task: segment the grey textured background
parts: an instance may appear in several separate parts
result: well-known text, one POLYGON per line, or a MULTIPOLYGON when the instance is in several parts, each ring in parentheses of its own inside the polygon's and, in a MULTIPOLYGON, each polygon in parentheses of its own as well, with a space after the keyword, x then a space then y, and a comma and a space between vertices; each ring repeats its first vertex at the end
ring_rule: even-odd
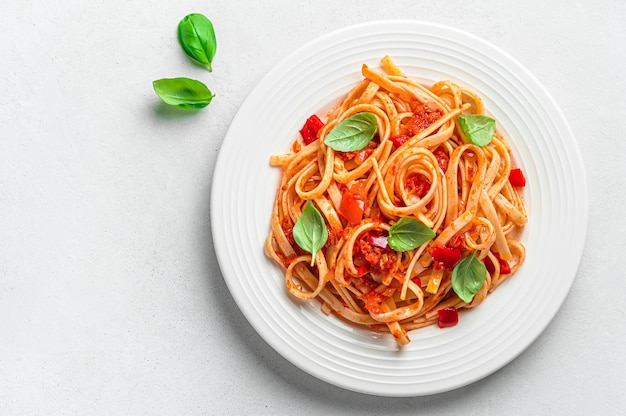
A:
POLYGON ((0 0, 0 195, 0 415, 239 415, 243 414, 450 415, 626 414, 624 300, 626 280, 618 264, 626 247, 624 219, 626 159, 623 96, 626 89, 626 3, 619 1, 417 1, 328 0, 255 2, 235 1, 14 1, 0 0), (352 24, 387 18, 410 18, 442 23, 469 31, 503 48, 533 72, 558 102, 571 124, 584 155, 590 191, 589 231, 584 258, 568 299, 543 335, 517 359, 490 377, 459 390, 430 397, 395 399, 366 396, 339 389, 307 375, 274 352, 253 330, 233 302, 216 262, 210 227, 209 199, 214 162, 229 124, 247 94, 273 65, 303 44, 325 33, 352 24), (202 12, 213 20, 219 43, 212 74, 188 62, 174 36, 178 20, 190 12, 202 12), (150 85, 153 79, 178 76, 202 79, 217 95, 211 106, 201 112, 185 113, 161 106, 150 85))

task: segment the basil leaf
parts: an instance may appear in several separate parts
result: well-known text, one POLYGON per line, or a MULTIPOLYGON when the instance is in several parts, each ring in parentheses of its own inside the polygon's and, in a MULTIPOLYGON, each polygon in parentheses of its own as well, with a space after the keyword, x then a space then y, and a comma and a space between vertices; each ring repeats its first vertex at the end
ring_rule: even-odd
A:
POLYGON ((298 246, 312 255, 311 266, 315 261, 315 257, 317 253, 324 245, 328 238, 328 232, 323 217, 309 200, 301 215, 296 222, 293 228, 293 237, 298 246))
POLYGON ((202 14, 194 13, 186 16, 179 22, 178 29, 178 37, 181 45, 186 54, 198 62, 208 67, 209 71, 212 71, 212 61, 216 52, 217 44, 212 22, 202 14))
POLYGON ((463 259, 457 264, 453 270, 451 278, 452 287, 454 291, 464 302, 469 303, 471 302, 474 296, 482 287, 486 279, 486 268, 483 262, 478 259, 475 252, 463 259))
POLYGON ((366 112, 362 112, 353 115, 343 120, 332 129, 325 138, 324 143, 333 149, 338 151, 347 152, 360 150, 366 147, 377 132, 377 123, 376 118, 372 113, 366 112))
POLYGON ((204 83, 199 81, 187 78, 163 78, 153 82, 153 88, 157 95, 167 104, 183 108, 190 109, 204 108, 209 104, 214 96, 204 83))
POLYGON ((469 114, 465 115, 460 115, 459 118, 460 127, 468 140, 472 143, 478 146, 485 146, 490 143, 495 133, 496 121, 492 118, 484 115, 476 114, 469 114))
POLYGON ((389 246, 396 251, 408 251, 417 248, 429 240, 435 237, 435 233, 431 229, 421 222, 412 218, 405 217, 400 219, 390 227, 389 234, 387 241, 389 246))

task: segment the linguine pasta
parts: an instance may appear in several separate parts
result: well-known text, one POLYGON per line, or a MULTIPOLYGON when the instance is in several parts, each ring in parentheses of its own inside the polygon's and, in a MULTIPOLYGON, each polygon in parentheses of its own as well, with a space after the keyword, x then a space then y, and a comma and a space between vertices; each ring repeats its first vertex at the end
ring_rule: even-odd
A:
POLYGON ((322 310, 355 324, 392 333, 400 346, 410 343, 408 331, 434 324, 444 327, 456 324, 458 310, 476 307, 523 263, 526 251, 517 237, 527 218, 518 182, 510 180, 512 161, 506 140, 495 129, 487 145, 478 145, 471 140, 471 133, 462 128, 460 121, 464 115, 485 113, 481 99, 473 92, 450 81, 440 81, 428 88, 408 78, 389 57, 383 57, 381 71, 362 65, 363 78, 325 118, 304 129, 288 154, 271 156, 270 164, 283 170, 275 201, 265 248, 266 254, 284 269, 287 291, 297 299, 320 301, 322 310), (324 143, 327 136, 345 120, 363 112, 374 116, 376 133, 366 146, 353 151, 339 151, 324 143), (321 215, 327 236, 322 248, 315 251, 301 248, 294 237, 294 228, 309 201, 321 215), (397 250, 391 247, 392 226, 407 217, 431 234, 431 238, 410 249, 397 250), (460 293, 469 287, 471 299, 460 293))

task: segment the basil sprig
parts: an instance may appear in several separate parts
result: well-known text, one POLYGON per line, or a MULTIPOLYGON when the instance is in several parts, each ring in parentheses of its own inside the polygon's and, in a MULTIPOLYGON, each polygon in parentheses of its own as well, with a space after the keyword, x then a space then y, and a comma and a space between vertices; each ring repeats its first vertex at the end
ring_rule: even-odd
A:
POLYGON ((464 302, 469 303, 471 302, 474 296, 482 287, 486 279, 486 268, 483 262, 478 259, 474 251, 470 256, 464 258, 454 267, 451 278, 452 287, 454 291, 464 302))
POLYGON ((308 201, 301 215, 296 222, 293 228, 293 237, 298 246, 312 255, 311 266, 314 264, 317 252, 324 246, 328 238, 328 232, 323 218, 319 211, 314 206, 311 201, 308 201))
POLYGON ((420 246, 429 240, 435 237, 435 233, 431 229, 421 222, 412 218, 405 217, 400 219, 390 227, 389 234, 387 240, 389 246, 396 251, 400 251, 400 252, 412 250, 420 246))
POLYGON ((178 78, 165 78, 153 81, 153 88, 157 95, 167 104, 187 109, 191 109, 204 108, 210 103, 214 96, 205 84, 199 81, 192 79, 182 77, 178 78))
POLYGON ((476 114, 459 115, 459 121, 460 127, 468 140, 475 145, 482 147, 488 145, 491 141, 495 133, 496 121, 492 118, 484 115, 476 114))
POLYGON ((212 71, 212 61, 216 52, 217 44, 214 29, 211 21, 202 14, 193 13, 186 16, 179 22, 178 29, 178 37, 181 45, 186 54, 196 61, 208 67, 209 71, 212 71))
POLYGON ((377 132, 377 122, 376 118, 372 113, 366 112, 361 112, 346 118, 336 125, 328 134, 324 140, 325 144, 335 150, 345 152, 357 151, 366 147, 377 132))

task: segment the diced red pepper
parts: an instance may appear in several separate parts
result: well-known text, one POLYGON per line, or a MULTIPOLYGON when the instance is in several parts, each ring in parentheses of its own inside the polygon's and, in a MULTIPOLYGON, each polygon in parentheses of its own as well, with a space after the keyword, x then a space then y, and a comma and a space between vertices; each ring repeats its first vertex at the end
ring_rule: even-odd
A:
POLYGON ((512 186, 517 187, 524 187, 526 183, 526 180, 521 169, 517 168, 518 169, 512 169, 509 175, 509 180, 512 186))
POLYGON ((498 256, 497 256, 500 263, 500 273, 503 274, 509 274, 511 273, 511 269, 509 263, 505 260, 501 259, 498 254, 498 256))
POLYGON ((305 144, 307 145, 311 143, 317 139, 316 135, 313 131, 308 129, 304 127, 299 131, 302 137, 305 144))
POLYGON ((361 294, 361 299, 365 301, 365 308, 369 311, 373 313, 379 313, 383 312, 381 307, 381 303, 385 300, 385 297, 381 294, 373 290, 366 293, 361 294))
POLYGON ((314 114, 308 118, 300 131, 300 133, 304 141, 307 145, 311 143, 317 139, 317 134, 324 124, 317 115, 314 114))
POLYGON ((364 264, 363 265, 357 266, 355 268, 357 272, 357 277, 361 277, 366 274, 369 270, 368 266, 364 264))
POLYGON ((411 279, 413 282, 414 283, 419 287, 423 286, 422 285, 421 280, 419 277, 415 277, 411 279))
POLYGON ((340 213, 350 224, 354 226, 358 225, 361 221, 363 216, 365 205, 365 201, 357 197, 349 191, 345 191, 342 196, 342 199, 340 205, 340 213))
POLYGON ((289 243, 293 246, 296 244, 293 235, 293 225, 289 219, 285 218, 281 223, 281 227, 286 238, 289 243))
POLYGON ((426 129, 431 125, 437 121, 442 117, 442 113, 438 110, 424 105, 420 103, 415 106, 413 110, 414 114, 409 120, 405 127, 407 128, 408 132, 407 134, 414 135, 426 129))
MULTIPOLYGON (((500 273, 503 274, 509 274, 511 273, 511 269, 509 263, 505 260, 504 260, 500 257, 499 253, 496 252, 492 254, 494 254, 498 261, 500 266, 500 273)), ((485 266, 491 275, 495 272, 495 267, 493 263, 489 257, 485 257, 484 262, 485 266)))
POLYGON ((429 252, 435 262, 439 262, 442 263, 443 267, 448 270, 452 270, 456 264, 460 262, 461 258, 461 250, 457 247, 453 248, 439 245, 440 246, 434 246, 429 249, 429 252))
POLYGON ((306 124, 307 127, 312 130, 316 133, 325 125, 317 115, 313 114, 307 119, 306 124))
POLYGON ((408 190, 412 190, 413 193, 419 197, 422 198, 430 191, 431 184, 426 177, 420 174, 415 173, 410 175, 405 182, 405 186, 408 190))
POLYGON ((453 307, 447 307, 438 310, 438 325, 440 328, 451 327, 457 325, 459 320, 457 308, 453 307))
POLYGON ((408 136, 404 135, 399 135, 397 136, 391 137, 390 139, 395 147, 397 148, 401 146, 401 145, 405 143, 410 139, 408 136))
POLYGON ((397 266, 397 261, 396 252, 387 244, 385 248, 381 248, 383 241, 375 242, 382 233, 377 230, 367 230, 355 243, 353 249, 353 260, 358 272, 358 266, 366 265, 369 272, 379 275, 393 273, 397 266), (372 234, 374 241, 369 235, 372 234), (375 245, 370 244, 373 241, 375 245))
POLYGON ((379 231, 370 231, 367 236, 367 243, 372 246, 384 249, 388 246, 387 234, 379 231))

